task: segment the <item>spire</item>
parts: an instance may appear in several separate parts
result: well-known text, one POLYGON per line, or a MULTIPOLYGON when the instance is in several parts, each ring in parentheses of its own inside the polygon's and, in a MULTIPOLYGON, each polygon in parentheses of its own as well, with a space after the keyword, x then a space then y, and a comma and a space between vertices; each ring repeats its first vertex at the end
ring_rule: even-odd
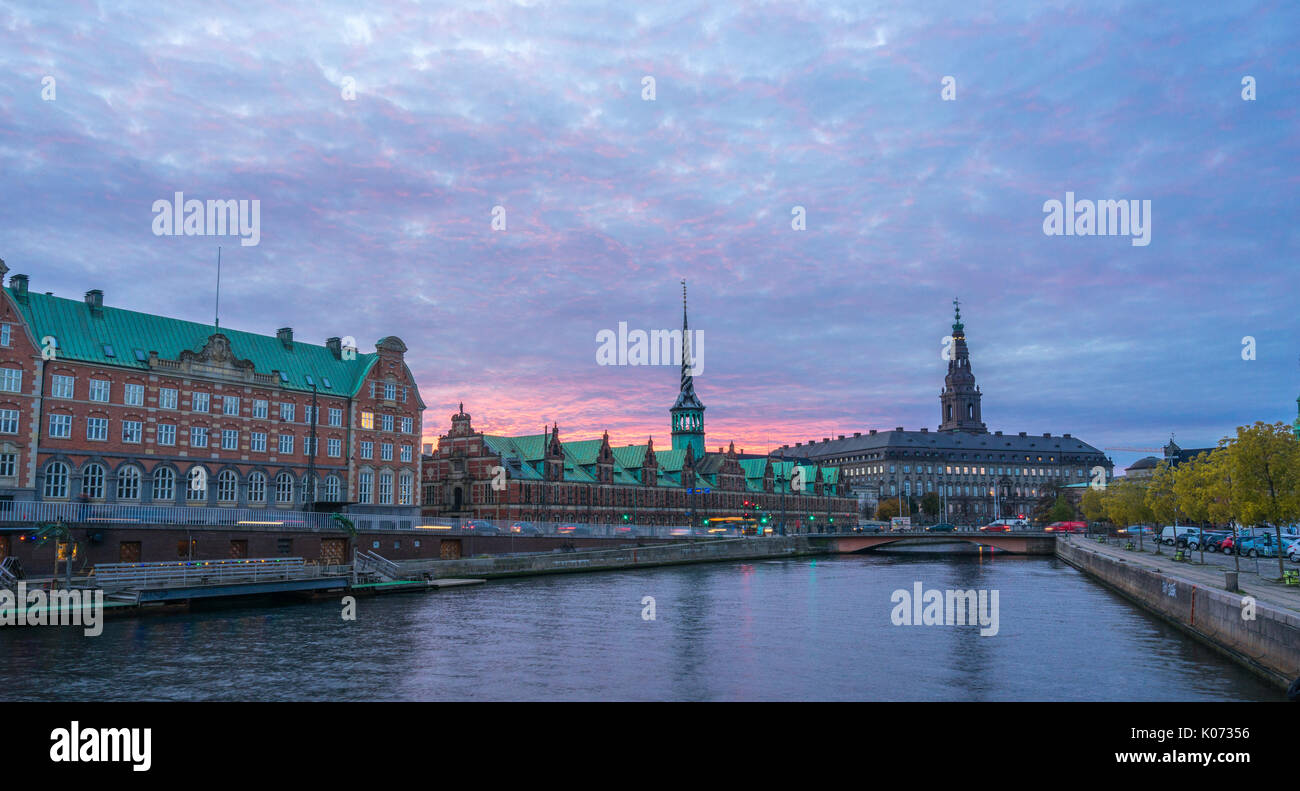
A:
POLYGON ((954 298, 953 303, 955 311, 955 319, 952 328, 955 335, 961 334, 964 335, 964 326, 961 321, 959 298, 954 298))
POLYGON ((680 384, 679 393, 674 409, 684 408, 701 409, 705 408, 694 392, 692 369, 691 346, 687 307, 687 292, 685 279, 681 280, 683 292, 683 317, 680 384))
POLYGON ((940 431, 961 431, 980 434, 988 432, 981 415, 981 395, 971 368, 969 350, 960 313, 960 298, 954 298, 952 302, 954 309, 954 320, 952 327, 951 345, 948 349, 948 369, 941 397, 941 414, 940 431))

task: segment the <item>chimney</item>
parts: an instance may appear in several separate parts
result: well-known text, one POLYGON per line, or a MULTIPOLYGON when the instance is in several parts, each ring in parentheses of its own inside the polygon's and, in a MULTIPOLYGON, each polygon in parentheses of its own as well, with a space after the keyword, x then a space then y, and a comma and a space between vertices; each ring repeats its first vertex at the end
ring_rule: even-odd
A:
POLYGON ((331 337, 326 340, 326 345, 332 354, 336 359, 341 359, 341 337, 331 337))
POLYGON ((841 440, 845 439, 845 435, 838 435, 838 439, 841 440))
POLYGON ((861 432, 854 432, 853 436, 856 438, 861 436, 861 432))
POLYGON ((1002 435, 1002 431, 999 430, 995 432, 995 436, 1000 436, 1002 435))
POLYGON ((14 274, 10 280, 10 286, 16 299, 24 304, 28 302, 28 275, 24 274, 14 274))
POLYGON ((1021 437, 1025 437, 1027 436, 1026 432, 1022 431, 1017 434, 1021 437))
POLYGON ((796 442, 795 445, 795 447, 801 447, 802 445, 802 443, 800 442, 796 442))
POLYGON ((1071 434, 1070 433, 1066 433, 1062 435, 1065 438, 1071 438, 1071 434))
POLYGON ((432 443, 423 443, 423 449, 422 454, 427 456, 432 455, 433 451, 433 447, 432 443))
POLYGON ((928 427, 923 427, 919 430, 923 433, 928 433, 928 427))
POLYGON ((285 327, 277 330, 276 335, 278 339, 286 349, 292 350, 293 346, 293 331, 291 327, 285 327))
POLYGON ((899 432, 905 431, 904 430, 904 428, 900 426, 895 428, 894 431, 899 432))
POLYGON ((1048 432, 1041 435, 1045 438, 1050 438, 1051 436, 1050 432, 1048 432))
POLYGON ((85 292, 84 300, 94 315, 98 315, 102 313, 103 301, 103 292, 99 289, 93 289, 85 292))
POLYGON ((822 440, 823 443, 826 443, 830 441, 831 440, 827 437, 823 437, 822 440))
POLYGON ((873 436, 877 434, 877 430, 875 429, 871 429, 870 431, 869 429, 869 434, 873 436))

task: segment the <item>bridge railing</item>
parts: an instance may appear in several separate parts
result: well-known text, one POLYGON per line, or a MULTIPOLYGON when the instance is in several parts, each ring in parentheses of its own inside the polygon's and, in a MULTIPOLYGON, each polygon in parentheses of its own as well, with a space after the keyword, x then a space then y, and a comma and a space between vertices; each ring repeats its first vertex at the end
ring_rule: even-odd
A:
POLYGON ((267 558, 136 563, 97 563, 88 580, 99 587, 107 589, 167 587, 288 579, 319 575, 323 567, 307 565, 302 557, 267 558))

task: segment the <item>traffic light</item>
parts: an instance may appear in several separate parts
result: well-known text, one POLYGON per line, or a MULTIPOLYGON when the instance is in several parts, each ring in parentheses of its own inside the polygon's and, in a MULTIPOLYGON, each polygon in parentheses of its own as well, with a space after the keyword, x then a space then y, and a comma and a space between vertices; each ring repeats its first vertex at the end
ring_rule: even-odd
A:
POLYGON ((834 523, 834 518, 832 517, 829 518, 829 523, 834 523))
POLYGON ((766 525, 768 522, 768 518, 765 514, 760 520, 762 524, 766 525))
POLYGON ((629 522, 630 518, 629 514, 625 513, 623 514, 622 515, 622 521, 625 522, 629 522))

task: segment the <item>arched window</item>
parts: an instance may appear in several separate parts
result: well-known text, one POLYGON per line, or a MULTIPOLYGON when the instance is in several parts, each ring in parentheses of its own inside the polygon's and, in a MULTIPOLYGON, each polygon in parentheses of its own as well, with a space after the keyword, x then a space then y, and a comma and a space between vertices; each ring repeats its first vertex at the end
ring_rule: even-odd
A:
POLYGON ((206 501, 208 494, 207 490, 208 484, 207 470, 202 467, 197 466, 191 468, 187 475, 186 500, 196 502, 206 501))
POLYGON ((138 500, 140 496, 140 488, 141 474, 139 468, 128 466, 118 470, 116 489, 116 499, 121 500, 138 500))
POLYGON ((154 469, 153 478, 153 492, 152 497, 155 502, 165 502, 174 501, 176 494, 175 490, 176 478, 174 471, 166 467, 160 467, 154 469))
POLYGON ((974 418, 974 411, 973 404, 968 404, 968 416, 969 420, 974 418))
POLYGON ((285 471, 276 476, 276 502, 280 504, 291 504, 293 501, 294 477, 285 471))
POLYGON ((331 475, 326 478, 325 485, 325 500, 331 502, 338 502, 340 499, 340 480, 336 475, 331 475))
POLYGON ((104 499, 104 490, 105 472, 103 466, 93 463, 87 465, 83 470, 82 484, 81 489, 83 494, 92 499, 104 499))
POLYGON ((218 501, 225 503, 234 503, 237 499, 237 476, 235 472, 231 470, 223 470, 218 477, 218 501))
POLYGON ((266 502, 266 485, 267 479, 264 473, 255 471, 249 475, 247 500, 251 504, 261 504, 266 502))
POLYGON ((313 502, 317 500, 317 487, 318 480, 313 476, 305 475, 302 480, 301 486, 302 492, 302 502, 313 502))
POLYGON ((69 475, 67 465, 61 462, 53 462, 46 469, 43 497, 47 499, 66 499, 68 495, 68 485, 69 475))

